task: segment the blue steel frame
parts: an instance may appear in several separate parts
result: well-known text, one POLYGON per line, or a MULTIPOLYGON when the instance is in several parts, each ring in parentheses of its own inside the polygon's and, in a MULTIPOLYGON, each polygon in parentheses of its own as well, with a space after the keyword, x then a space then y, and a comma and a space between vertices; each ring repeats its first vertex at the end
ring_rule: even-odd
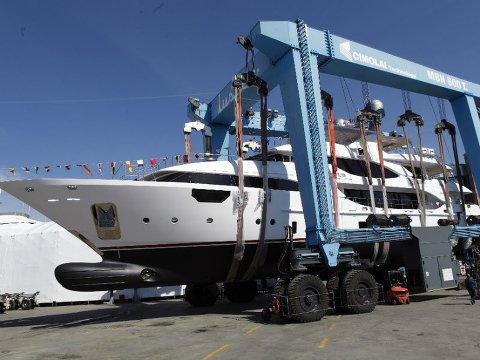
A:
MULTIPOLYGON (((480 105, 480 85, 444 73, 320 30, 307 27, 300 19, 294 23, 286 21, 258 22, 247 37, 259 52, 255 56, 255 73, 269 84, 269 92, 278 85, 281 90, 297 173, 307 230, 306 246, 318 245, 328 265, 335 266, 340 242, 376 241, 405 239, 404 231, 372 230, 363 229, 352 231, 335 229, 333 224, 326 148, 321 107, 319 72, 368 82, 450 100, 464 147, 468 154, 480 154, 480 123, 476 108, 480 105)), ((231 125, 233 116, 233 92, 230 82, 211 102, 200 109, 202 120, 212 127, 212 149, 218 149, 224 156, 228 141, 228 130, 231 125)), ((241 105, 245 109, 254 105, 259 99, 255 88, 241 90, 245 95, 241 105)), ((480 179, 480 161, 470 164, 474 178, 480 179)), ((276 129, 277 133, 282 131, 280 123, 276 129)), ((238 72, 246 72, 244 68, 238 72)))

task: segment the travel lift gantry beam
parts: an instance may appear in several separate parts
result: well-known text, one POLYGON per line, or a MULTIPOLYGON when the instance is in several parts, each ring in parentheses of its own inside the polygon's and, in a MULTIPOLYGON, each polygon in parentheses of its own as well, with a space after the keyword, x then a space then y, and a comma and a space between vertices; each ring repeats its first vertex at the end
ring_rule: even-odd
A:
MULTIPOLYGON (((472 83, 332 34, 328 31, 323 31, 307 27, 301 19, 294 22, 282 21, 258 22, 246 38, 259 51, 254 58, 256 76, 268 83, 269 91, 280 85, 286 118, 285 128, 281 130, 281 125, 275 129, 276 133, 288 132, 295 162, 306 226, 306 247, 319 247, 322 257, 327 265, 336 266, 339 242, 357 242, 397 240, 401 238, 411 238, 407 231, 386 228, 380 232, 363 229, 351 231, 336 229, 333 224, 325 134, 319 130, 323 124, 321 106, 320 72, 400 89, 445 99, 450 101, 467 154, 480 154, 480 123, 476 108, 480 105, 480 85, 472 83)), ((228 140, 234 109, 234 98, 231 82, 208 104, 201 105, 199 111, 201 120, 212 128, 212 150, 218 149, 221 156, 227 156, 228 140)), ((242 103, 243 108, 252 107, 259 99, 255 88, 245 88, 242 103)), ((474 178, 480 179, 480 162, 470 164, 474 178)), ((471 234, 479 232, 471 227, 467 232, 471 234)), ((240 72, 245 72, 246 66, 240 72)))

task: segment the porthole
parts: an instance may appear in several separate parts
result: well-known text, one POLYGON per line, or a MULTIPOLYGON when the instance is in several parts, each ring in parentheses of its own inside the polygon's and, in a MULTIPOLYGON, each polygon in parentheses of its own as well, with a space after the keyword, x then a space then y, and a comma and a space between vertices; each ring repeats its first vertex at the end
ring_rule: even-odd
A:
POLYGON ((177 223, 178 222, 178 218, 174 217, 171 219, 172 224, 173 223, 177 223))
POLYGON ((207 220, 207 224, 208 222, 209 224, 213 222, 213 218, 207 218, 206 222, 207 220))
POLYGON ((271 225, 274 225, 275 223, 275 219, 271 219, 270 222, 271 225))
POLYGON ((143 218, 143 222, 146 224, 148 224, 150 221, 150 219, 146 217, 147 218, 143 218))
POLYGON ((257 218, 255 222, 256 222, 256 223, 258 226, 261 222, 261 220, 257 218))

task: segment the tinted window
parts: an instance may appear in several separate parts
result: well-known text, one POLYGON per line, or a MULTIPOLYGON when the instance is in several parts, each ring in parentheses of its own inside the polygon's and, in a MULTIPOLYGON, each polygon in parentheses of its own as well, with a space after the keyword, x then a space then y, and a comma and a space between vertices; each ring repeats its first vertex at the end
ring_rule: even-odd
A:
MULTIPOLYGON (((193 183, 214 185, 233 186, 238 186, 238 176, 234 175, 213 174, 193 173, 184 173, 178 172, 166 175, 156 179, 157 182, 170 182, 193 183)), ((269 188, 273 190, 298 191, 298 183, 295 181, 284 179, 269 178, 268 181, 269 188)), ((244 181, 244 187, 263 188, 263 179, 260 177, 245 176, 244 181)))
POLYGON ((193 197, 199 202, 206 202, 221 203, 227 199, 230 195, 230 191, 214 190, 196 189, 192 189, 192 197, 193 197))
MULTIPOLYGON (((389 208, 400 209, 418 209, 418 202, 415 194, 411 193, 407 193, 387 192, 387 202, 389 208)), ((345 189, 343 191, 347 199, 351 200, 361 205, 370 206, 370 195, 369 190, 345 189)), ((381 191, 374 191, 374 199, 376 207, 383 207, 383 196, 381 191)))
MULTIPOLYGON (((364 177, 368 177, 368 173, 366 163, 364 160, 351 159, 341 158, 337 158, 337 164, 340 169, 344 171, 353 175, 364 177)), ((376 163, 370 162, 370 166, 373 178, 381 178, 381 169, 380 165, 376 163)), ((394 178, 399 176, 388 169, 385 168, 385 178, 394 178)))

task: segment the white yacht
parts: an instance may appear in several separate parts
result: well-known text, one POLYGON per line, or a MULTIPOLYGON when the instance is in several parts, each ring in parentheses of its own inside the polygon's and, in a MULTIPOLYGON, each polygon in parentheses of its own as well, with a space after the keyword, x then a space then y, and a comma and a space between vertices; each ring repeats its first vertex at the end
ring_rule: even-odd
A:
MULTIPOLYGON (((88 179, 42 179, 1 182, 0 187, 56 222, 93 248, 104 259, 99 263, 67 263, 56 268, 56 276, 59 282, 68 289, 83 291, 186 284, 208 284, 225 281, 231 267, 237 237, 238 183, 237 161, 206 161, 174 166, 156 171, 135 181, 88 179)), ((297 246, 305 246, 305 224, 295 168, 290 145, 283 145, 270 150, 268 154, 268 196, 265 237, 268 248, 264 263, 256 269, 253 279, 279 276, 279 261, 285 246, 285 226, 290 224, 294 228, 293 243, 297 246)), ((338 228, 348 229, 366 227, 366 219, 371 213, 384 214, 379 158, 375 134, 367 136, 373 180, 375 209, 371 208, 365 163, 358 130, 350 127, 335 127, 338 170, 338 228)), ((407 214, 411 219, 411 227, 421 226, 421 214, 414 185, 414 181, 407 156, 397 151, 407 144, 403 138, 383 137, 386 184, 389 215, 407 214)), ((263 200, 262 164, 257 155, 243 161, 246 201, 243 224, 244 256, 239 265, 236 279, 240 279, 246 274, 251 263, 260 237, 263 200)), ((425 156, 424 163, 428 177, 425 181, 426 226, 437 226, 438 219, 448 219, 444 181, 433 176, 442 172, 441 164, 433 157, 425 156)), ((479 205, 467 205, 465 215, 459 202, 460 189, 455 181, 448 181, 453 213, 457 216, 480 215, 479 205)), ((414 165, 418 167, 418 156, 414 156, 414 165)), ((366 252, 365 259, 371 260, 371 253, 366 252)), ((463 188, 464 195, 472 192, 463 188)))

